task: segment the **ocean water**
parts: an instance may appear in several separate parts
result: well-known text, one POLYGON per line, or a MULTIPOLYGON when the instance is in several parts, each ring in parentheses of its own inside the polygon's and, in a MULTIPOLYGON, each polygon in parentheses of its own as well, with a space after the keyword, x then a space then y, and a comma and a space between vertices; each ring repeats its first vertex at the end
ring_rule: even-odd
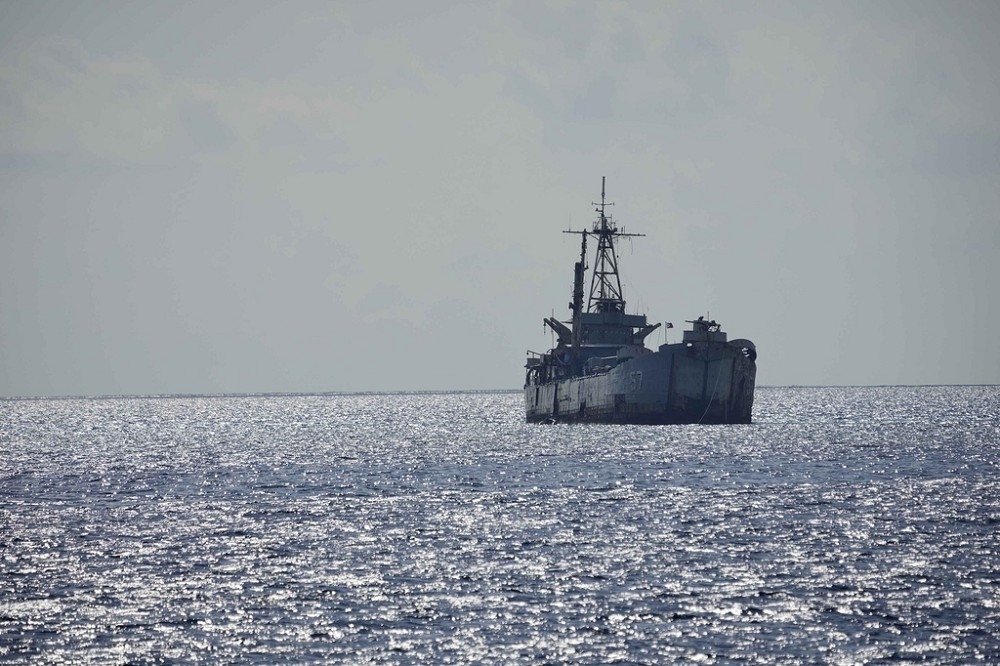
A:
POLYGON ((628 663, 768 664, 1000 663, 1000 386, 977 387, 759 388, 752 426, 661 426, 525 425, 519 393, 482 393, 0 400, 0 662, 14 664, 423 664, 628 663))

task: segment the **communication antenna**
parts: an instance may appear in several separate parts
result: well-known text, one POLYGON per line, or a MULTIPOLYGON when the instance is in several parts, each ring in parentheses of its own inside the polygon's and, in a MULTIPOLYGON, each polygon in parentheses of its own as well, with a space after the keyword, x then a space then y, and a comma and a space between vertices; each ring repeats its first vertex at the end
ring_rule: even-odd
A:
POLYGON ((645 236, 643 234, 627 233, 618 229, 611 216, 607 215, 606 208, 615 204, 606 200, 606 177, 602 176, 601 203, 593 202, 599 215, 590 233, 598 238, 598 244, 595 256, 595 262, 588 302, 588 312, 625 312, 625 306, 618 267, 616 243, 617 238, 645 236))

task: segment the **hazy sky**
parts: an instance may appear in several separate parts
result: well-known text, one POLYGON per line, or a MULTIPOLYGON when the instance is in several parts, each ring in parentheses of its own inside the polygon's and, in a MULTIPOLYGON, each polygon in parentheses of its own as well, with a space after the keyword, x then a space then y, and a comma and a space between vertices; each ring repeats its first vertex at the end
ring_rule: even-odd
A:
POLYGON ((604 175, 617 224, 648 236, 622 245, 620 260, 628 308, 677 325, 709 312, 730 334, 757 342, 759 385, 1000 383, 1000 3, 994 2, 295 2, 0 2, 0 396, 232 392, 516 388, 523 383, 524 350, 548 348, 542 318, 566 316, 578 239, 560 231, 590 224, 604 175))

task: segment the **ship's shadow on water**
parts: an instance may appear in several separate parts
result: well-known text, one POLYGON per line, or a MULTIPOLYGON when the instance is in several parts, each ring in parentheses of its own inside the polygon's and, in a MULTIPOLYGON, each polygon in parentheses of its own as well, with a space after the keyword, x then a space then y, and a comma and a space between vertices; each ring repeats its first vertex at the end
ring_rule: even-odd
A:
POLYGON ((0 401, 0 558, 0 661, 13 664, 212 663, 883 663, 997 663, 1000 659, 1000 555, 995 534, 1000 518, 1000 387, 757 388, 752 424, 726 426, 526 425, 521 393, 482 393, 0 401))

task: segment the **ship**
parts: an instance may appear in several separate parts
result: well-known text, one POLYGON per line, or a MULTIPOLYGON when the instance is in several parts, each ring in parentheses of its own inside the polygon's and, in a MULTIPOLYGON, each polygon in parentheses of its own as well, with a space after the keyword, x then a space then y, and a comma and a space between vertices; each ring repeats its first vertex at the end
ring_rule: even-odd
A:
MULTIPOLYGON (((646 346, 646 338, 662 325, 648 322, 645 314, 627 314, 621 284, 616 246, 619 239, 645 236, 620 229, 606 210, 615 204, 606 201, 605 181, 602 177, 601 200, 593 203, 597 216, 590 229, 564 231, 581 237, 580 259, 574 265, 570 320, 561 322, 553 316, 544 319, 544 324, 554 335, 555 347, 544 353, 528 351, 524 389, 526 421, 532 423, 687 424, 745 424, 751 422, 755 383, 757 351, 754 343, 746 339, 730 339, 717 322, 704 315, 688 320, 680 342, 661 344, 654 350, 646 346), (586 309, 584 299, 588 237, 597 241, 586 309)), ((663 328, 674 328, 668 321, 663 328)))

